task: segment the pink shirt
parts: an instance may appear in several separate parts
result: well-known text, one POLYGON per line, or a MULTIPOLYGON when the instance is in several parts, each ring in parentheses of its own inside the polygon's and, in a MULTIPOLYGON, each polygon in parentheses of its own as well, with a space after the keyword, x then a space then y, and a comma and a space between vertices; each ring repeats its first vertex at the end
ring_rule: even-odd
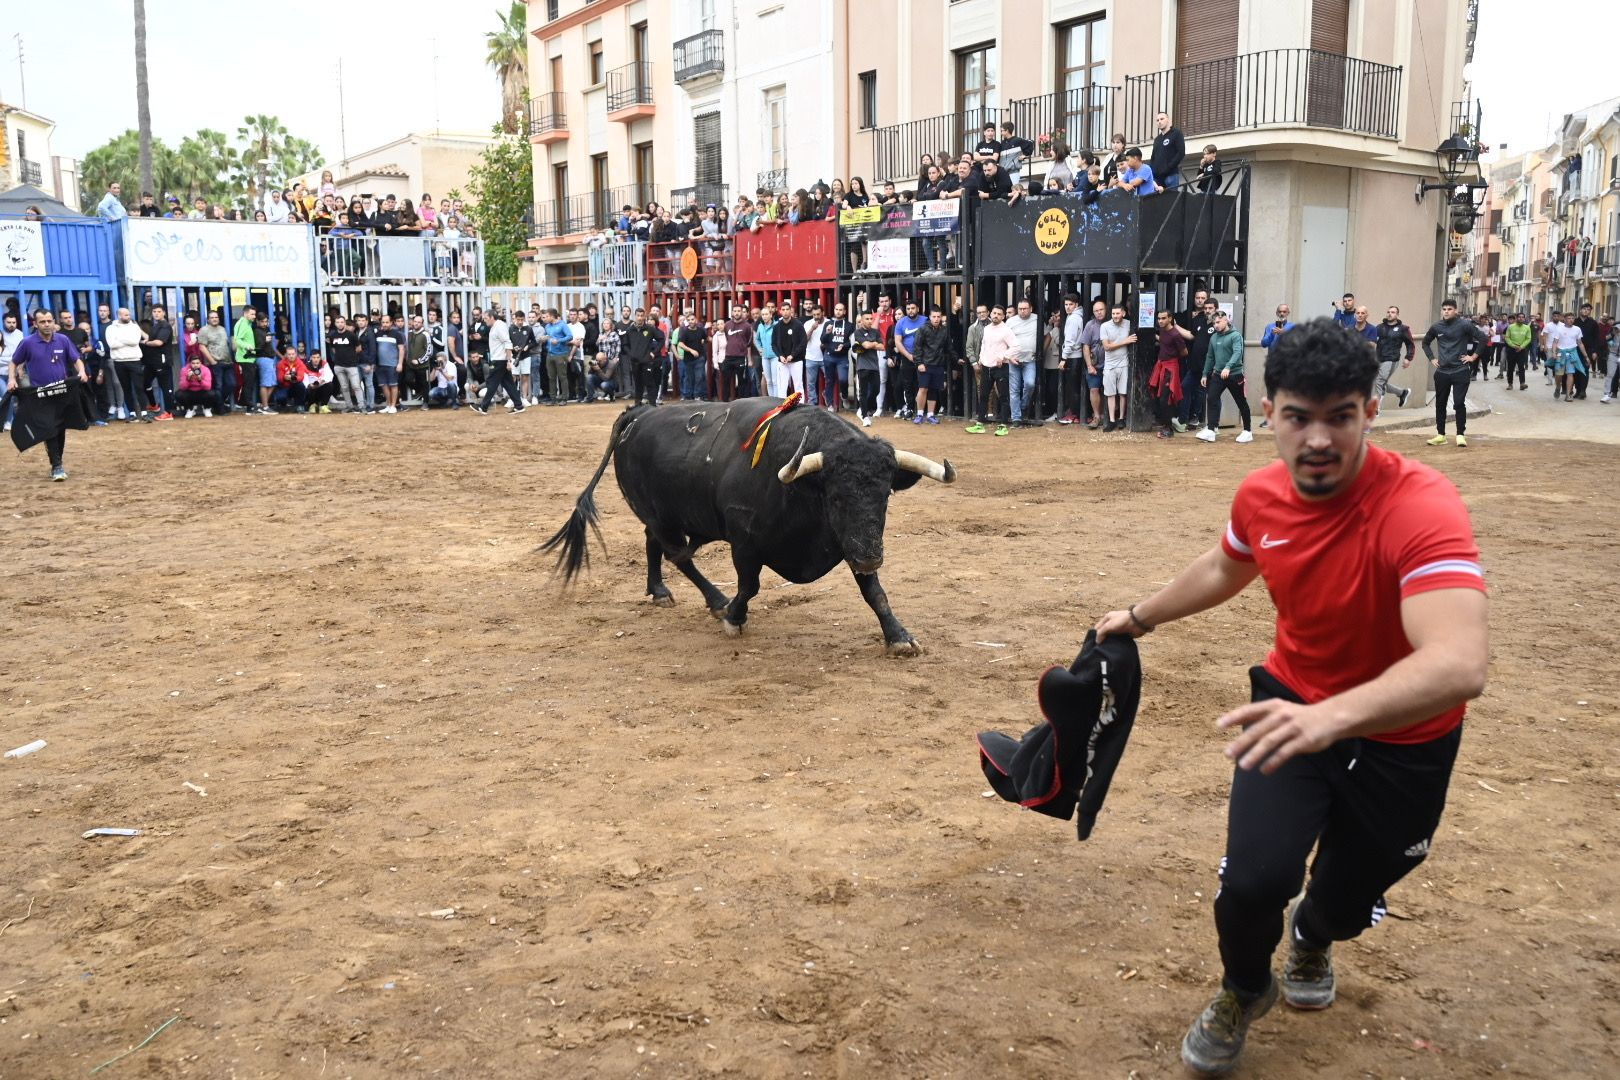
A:
POLYGON ((996 367, 1018 359, 1019 352, 1016 334, 1009 324, 1003 322, 999 324, 991 323, 985 326, 981 343, 980 364, 986 367, 996 367))

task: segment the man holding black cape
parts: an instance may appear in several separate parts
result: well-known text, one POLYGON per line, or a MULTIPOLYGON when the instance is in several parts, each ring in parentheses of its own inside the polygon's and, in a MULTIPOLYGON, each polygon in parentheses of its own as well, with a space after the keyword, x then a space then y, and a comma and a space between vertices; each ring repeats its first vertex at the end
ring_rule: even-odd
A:
POLYGON ((46 445, 53 481, 65 481, 68 475, 62 465, 66 429, 85 430, 89 425, 87 374, 77 347, 63 334, 59 334, 55 318, 47 309, 34 313, 35 334, 25 339, 16 349, 7 378, 6 394, 15 398, 17 406, 11 436, 20 452, 42 441, 46 445))

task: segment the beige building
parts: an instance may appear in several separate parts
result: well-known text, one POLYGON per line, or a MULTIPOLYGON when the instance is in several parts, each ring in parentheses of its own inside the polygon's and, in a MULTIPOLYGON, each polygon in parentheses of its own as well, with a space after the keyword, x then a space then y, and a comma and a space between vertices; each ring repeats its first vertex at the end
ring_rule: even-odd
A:
MULTIPOLYGON (((849 24, 883 32, 842 34, 833 44, 845 76, 835 91, 834 116, 850 116, 837 157, 848 173, 879 179, 915 178, 920 154, 969 150, 984 119, 1012 119, 1025 139, 1062 131, 1073 149, 1105 149, 1114 131, 1149 150, 1154 113, 1163 108, 1186 136, 1190 167, 1205 143, 1217 143, 1222 158, 1253 162, 1252 200, 1248 217, 1248 307, 1261 312, 1288 301, 1297 317, 1322 314, 1347 289, 1378 309, 1395 302, 1417 322, 1437 307, 1448 251, 1443 192, 1413 202, 1417 183, 1437 178, 1436 147, 1466 122, 1464 68, 1472 49, 1473 7, 1448 0, 1193 0, 1124 4, 1101 0, 956 0, 866 0, 849 24)), ((1255 339, 1260 323, 1251 318, 1246 333, 1255 339)))
POLYGON ((37 188, 73 209, 80 209, 79 172, 77 160, 55 156, 50 149, 55 126, 53 121, 22 108, 0 102, 0 191, 26 184, 37 188))
MULTIPOLYGON (((455 190, 466 196, 469 171, 493 140, 491 133, 433 131, 406 135, 377 147, 324 166, 332 171, 337 192, 346 199, 352 195, 371 194, 379 198, 392 193, 399 199, 419 200, 424 193, 431 194, 436 202, 455 190)), ((299 178, 309 187, 318 187, 323 170, 317 169, 299 178)))

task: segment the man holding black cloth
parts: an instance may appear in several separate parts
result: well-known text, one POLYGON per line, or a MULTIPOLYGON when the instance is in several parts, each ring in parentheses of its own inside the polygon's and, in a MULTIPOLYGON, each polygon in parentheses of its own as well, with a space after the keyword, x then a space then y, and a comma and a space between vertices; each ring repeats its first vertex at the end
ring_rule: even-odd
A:
POLYGON ((7 376, 6 395, 16 400, 16 414, 11 431, 12 441, 21 452, 42 441, 46 446, 53 482, 67 480, 63 459, 66 429, 86 430, 91 420, 87 382, 88 378, 80 352, 64 334, 59 334, 55 316, 47 309, 34 313, 34 333, 16 347, 7 376), (70 365, 73 378, 69 380, 70 365))

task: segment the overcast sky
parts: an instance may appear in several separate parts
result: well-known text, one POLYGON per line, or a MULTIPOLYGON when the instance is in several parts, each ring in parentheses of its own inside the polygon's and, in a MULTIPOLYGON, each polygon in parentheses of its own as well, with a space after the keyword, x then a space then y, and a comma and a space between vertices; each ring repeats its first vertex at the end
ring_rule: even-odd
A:
MULTIPOLYGON (((396 0, 364 14, 332 0, 286 0, 270 5, 221 4, 216 0, 148 0, 148 44, 154 132, 171 145, 199 127, 214 127, 233 137, 245 114, 262 112, 279 116, 294 134, 313 140, 331 162, 340 159, 343 142, 352 155, 415 130, 487 130, 499 115, 498 82, 483 62, 483 33, 496 27, 495 0, 465 5, 396 0), (337 57, 343 58, 345 132, 340 134, 337 82, 337 57)), ((1544 145, 1562 115, 1620 93, 1620 68, 1595 42, 1610 21, 1608 0, 1482 0, 1473 74, 1475 97, 1485 105, 1483 134, 1492 149, 1505 142, 1514 153, 1544 145), (1594 36, 1592 48, 1579 46, 1583 34, 1594 36)), ((56 0, 45 30, 23 29, 28 106, 57 122, 53 152, 76 158, 136 123, 131 4, 126 0, 56 0)), ((13 23, 0 38, 0 98, 21 104, 13 23)), ((1440 110, 1449 112, 1452 93, 1437 87, 1440 110)))
POLYGON ((1480 19, 1471 74, 1475 98, 1484 105, 1482 135, 1494 153, 1505 142, 1510 155, 1546 146, 1564 115, 1620 94, 1620 72, 1604 39, 1613 23, 1611 0, 1480 0, 1480 19))
MULTIPOLYGON (((147 46, 153 132, 171 146, 199 128, 212 127, 232 138, 247 114, 277 115, 292 134, 314 141, 329 161, 340 160, 343 137, 351 156, 416 130, 487 131, 500 115, 499 82, 484 62, 483 33, 495 29, 497 0, 469 4, 400 0, 369 8, 327 0, 281 0, 272 4, 223 3, 218 0, 147 0, 147 46), (343 133, 338 105, 337 60, 343 62, 343 133)), ((22 22, 27 108, 54 120, 53 153, 76 158, 137 124, 131 0, 55 0, 48 19, 0 20, 0 98, 21 105, 15 34, 22 22)))

